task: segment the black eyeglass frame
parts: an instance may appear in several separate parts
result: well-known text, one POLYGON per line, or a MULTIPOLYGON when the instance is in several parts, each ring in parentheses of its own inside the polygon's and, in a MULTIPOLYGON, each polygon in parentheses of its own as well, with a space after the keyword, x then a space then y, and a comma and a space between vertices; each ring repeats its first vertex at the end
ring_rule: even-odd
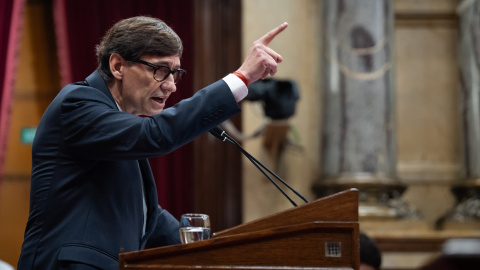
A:
POLYGON ((130 62, 134 62, 146 65, 153 68, 153 77, 155 81, 161 82, 167 79, 170 74, 172 74, 174 79, 175 84, 183 78, 186 74, 186 70, 180 68, 172 70, 167 66, 159 66, 143 60, 139 59, 134 59, 136 60, 129 60, 130 62), (158 80, 155 76, 156 72, 161 68, 167 68, 169 71, 166 75, 162 80, 158 80), (178 76, 176 78, 174 73, 178 73, 176 72, 180 72, 178 76))

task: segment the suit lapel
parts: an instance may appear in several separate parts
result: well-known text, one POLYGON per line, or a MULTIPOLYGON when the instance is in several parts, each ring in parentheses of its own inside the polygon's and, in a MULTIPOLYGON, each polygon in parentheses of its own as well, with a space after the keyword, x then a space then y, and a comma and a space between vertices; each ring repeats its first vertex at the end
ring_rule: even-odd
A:
POLYGON ((157 209, 158 202, 157 193, 155 182, 153 176, 150 165, 147 159, 143 159, 138 161, 140 169, 141 175, 142 175, 146 201, 148 210, 148 215, 152 215, 150 214, 157 209))

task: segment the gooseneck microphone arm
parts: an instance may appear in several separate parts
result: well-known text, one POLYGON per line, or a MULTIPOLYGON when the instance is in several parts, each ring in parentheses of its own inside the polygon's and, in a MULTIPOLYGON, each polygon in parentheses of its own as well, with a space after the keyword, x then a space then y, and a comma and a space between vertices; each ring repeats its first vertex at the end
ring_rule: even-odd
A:
POLYGON ((264 169, 293 192, 306 203, 308 203, 305 197, 304 197, 298 192, 289 185, 282 179, 277 175, 256 159, 250 154, 238 143, 223 130, 219 127, 215 127, 209 131, 212 135, 219 139, 223 141, 227 141, 231 143, 241 150, 245 157, 247 157, 252 164, 254 164, 262 173, 289 201, 296 207, 297 205, 278 185, 271 177, 267 175, 264 169))
POLYGON ((239 144, 231 137, 226 133, 225 132, 224 136, 231 140, 246 156, 254 162, 258 164, 272 175, 283 184, 300 198, 306 203, 308 203, 307 199, 289 185, 282 179, 276 174, 273 172, 267 167, 260 162, 245 150, 244 150, 240 144, 239 144))

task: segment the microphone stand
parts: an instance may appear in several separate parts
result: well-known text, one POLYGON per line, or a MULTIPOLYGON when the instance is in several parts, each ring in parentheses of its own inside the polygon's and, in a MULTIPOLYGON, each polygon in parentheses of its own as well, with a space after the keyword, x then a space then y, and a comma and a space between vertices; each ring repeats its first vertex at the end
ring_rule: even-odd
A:
POLYGON ((223 141, 227 141, 239 148, 242 153, 253 164, 258 168, 262 173, 292 204, 296 207, 297 205, 279 186, 271 177, 267 175, 264 169, 293 192, 306 203, 309 203, 304 196, 303 196, 289 185, 282 179, 268 168, 260 162, 249 153, 237 142, 223 130, 218 127, 216 127, 209 131, 212 135, 218 138, 223 141))

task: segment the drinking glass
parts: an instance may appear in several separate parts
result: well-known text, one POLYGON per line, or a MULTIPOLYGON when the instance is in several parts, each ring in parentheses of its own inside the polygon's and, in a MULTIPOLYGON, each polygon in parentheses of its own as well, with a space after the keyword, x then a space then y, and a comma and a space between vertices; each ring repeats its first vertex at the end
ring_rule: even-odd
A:
POLYGON ((188 214, 182 214, 180 221, 180 238, 183 244, 186 244, 195 242, 205 240, 210 238, 210 223, 209 216, 205 214, 190 213, 188 214))

